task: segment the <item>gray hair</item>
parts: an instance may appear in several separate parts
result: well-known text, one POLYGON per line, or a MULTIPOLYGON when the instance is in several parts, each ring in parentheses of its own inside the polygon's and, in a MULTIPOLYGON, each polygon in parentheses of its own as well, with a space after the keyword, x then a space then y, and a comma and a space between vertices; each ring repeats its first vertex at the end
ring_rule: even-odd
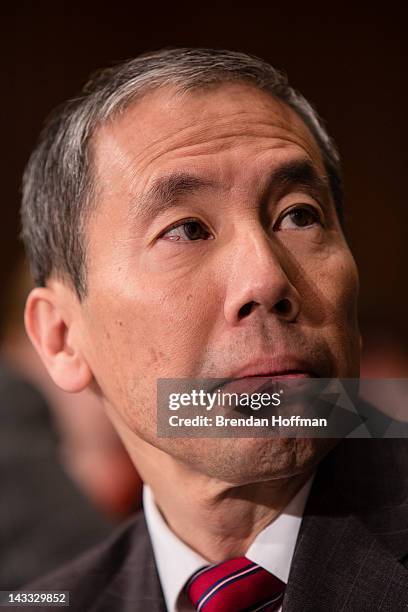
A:
POLYGON ((22 222, 22 236, 36 285, 44 286, 51 274, 67 280, 73 285, 80 299, 86 296, 86 251, 85 228, 95 193, 93 182, 91 140, 97 128, 126 109, 129 104, 155 89, 170 85, 183 92, 231 81, 245 81, 283 101, 297 113, 312 132, 321 151, 336 208, 341 222, 343 221, 342 206, 343 197, 339 156, 333 143, 317 114, 304 97, 289 86, 286 76, 261 59, 242 53, 224 50, 178 48, 161 50, 143 55, 97 73, 85 86, 80 96, 67 102, 55 110, 46 122, 37 145, 29 160, 23 177, 22 222))

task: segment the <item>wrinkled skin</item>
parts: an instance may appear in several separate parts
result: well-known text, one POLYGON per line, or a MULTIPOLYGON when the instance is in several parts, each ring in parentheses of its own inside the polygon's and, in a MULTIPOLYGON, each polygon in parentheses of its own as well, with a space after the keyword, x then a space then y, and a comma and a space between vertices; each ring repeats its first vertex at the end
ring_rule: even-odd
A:
POLYGON ((357 377, 359 372, 359 337, 356 312, 358 281, 356 267, 337 218, 318 144, 300 118, 290 108, 250 85, 235 83, 181 95, 170 89, 160 89, 132 105, 123 114, 98 130, 93 145, 97 189, 94 209, 87 224, 87 297, 74 308, 82 351, 94 380, 93 387, 105 400, 108 410, 130 452, 136 456, 139 437, 146 441, 164 466, 172 456, 210 477, 237 484, 252 483, 299 474, 314 465, 332 443, 323 440, 223 439, 157 439, 156 434, 156 379, 162 377, 232 377, 255 358, 270 360, 287 368, 298 361, 309 374, 328 377, 357 377), (320 181, 318 191, 296 182, 270 182, 277 170, 290 162, 308 162, 320 181), (202 181, 186 180, 171 197, 151 188, 159 179, 174 174, 190 174, 202 181), (168 227, 186 219, 193 219, 193 225, 174 228, 168 227), (302 211, 293 217, 293 207, 302 211))

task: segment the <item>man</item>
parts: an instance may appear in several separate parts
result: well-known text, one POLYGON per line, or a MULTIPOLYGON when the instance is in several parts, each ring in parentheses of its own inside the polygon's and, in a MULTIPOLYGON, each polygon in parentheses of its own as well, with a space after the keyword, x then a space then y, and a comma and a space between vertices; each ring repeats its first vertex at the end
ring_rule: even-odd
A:
POLYGON ((88 387, 101 398, 146 485, 144 511, 110 541, 35 587, 70 591, 73 610, 328 610, 400 610, 408 604, 408 572, 402 561, 408 550, 408 535, 403 474, 407 445, 369 440, 346 440, 333 449, 334 440, 283 438, 158 438, 156 430, 156 381, 160 378, 237 378, 250 381, 254 376, 352 378, 359 374, 359 336, 356 313, 358 286, 357 269, 344 236, 339 161, 334 146, 308 102, 288 86, 285 77, 259 59, 226 51, 175 49, 148 54, 102 73, 88 85, 83 96, 65 105, 47 125, 24 177, 23 234, 38 287, 31 293, 26 306, 26 324, 29 335, 57 385, 73 393, 88 387))

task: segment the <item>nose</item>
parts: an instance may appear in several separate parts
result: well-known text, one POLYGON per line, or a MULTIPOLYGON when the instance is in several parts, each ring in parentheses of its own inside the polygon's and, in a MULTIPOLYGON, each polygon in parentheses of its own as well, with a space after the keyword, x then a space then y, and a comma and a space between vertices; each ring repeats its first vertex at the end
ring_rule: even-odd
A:
POLYGON ((228 271, 227 293, 224 306, 224 312, 225 318, 230 325, 236 325, 255 314, 272 314, 283 321, 292 322, 298 317, 301 302, 299 293, 289 277, 289 269, 293 268, 283 246, 278 239, 265 233, 261 227, 244 235, 235 243, 230 260, 232 264, 228 271))

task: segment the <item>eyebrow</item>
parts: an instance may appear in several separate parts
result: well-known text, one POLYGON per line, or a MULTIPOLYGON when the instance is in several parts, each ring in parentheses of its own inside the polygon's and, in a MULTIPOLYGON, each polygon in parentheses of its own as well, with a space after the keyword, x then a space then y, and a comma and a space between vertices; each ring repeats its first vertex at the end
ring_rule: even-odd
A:
POLYGON ((300 159, 287 162, 276 169, 272 174, 268 182, 261 201, 269 199, 273 191, 277 190, 281 191, 291 187, 297 187, 306 189, 316 196, 327 196, 331 190, 327 176, 321 176, 310 161, 305 159, 300 159))
MULTIPOLYGON (((216 183, 196 175, 184 172, 177 171, 171 174, 159 177, 153 181, 146 192, 139 197, 132 207, 131 214, 137 216, 140 221, 150 221, 162 213, 172 208, 179 206, 181 198, 216 187, 216 183)), ((317 195, 327 195, 330 189, 328 179, 319 175, 311 162, 305 159, 288 161, 275 169, 270 176, 265 189, 261 197, 261 202, 267 201, 275 190, 281 191, 294 186, 307 189, 317 195)))
POLYGON ((174 173, 157 178, 143 195, 138 198, 134 208, 136 209, 135 214, 142 220, 151 220, 167 210, 178 206, 181 198, 210 188, 214 186, 213 182, 192 174, 181 172, 174 172, 174 173))

